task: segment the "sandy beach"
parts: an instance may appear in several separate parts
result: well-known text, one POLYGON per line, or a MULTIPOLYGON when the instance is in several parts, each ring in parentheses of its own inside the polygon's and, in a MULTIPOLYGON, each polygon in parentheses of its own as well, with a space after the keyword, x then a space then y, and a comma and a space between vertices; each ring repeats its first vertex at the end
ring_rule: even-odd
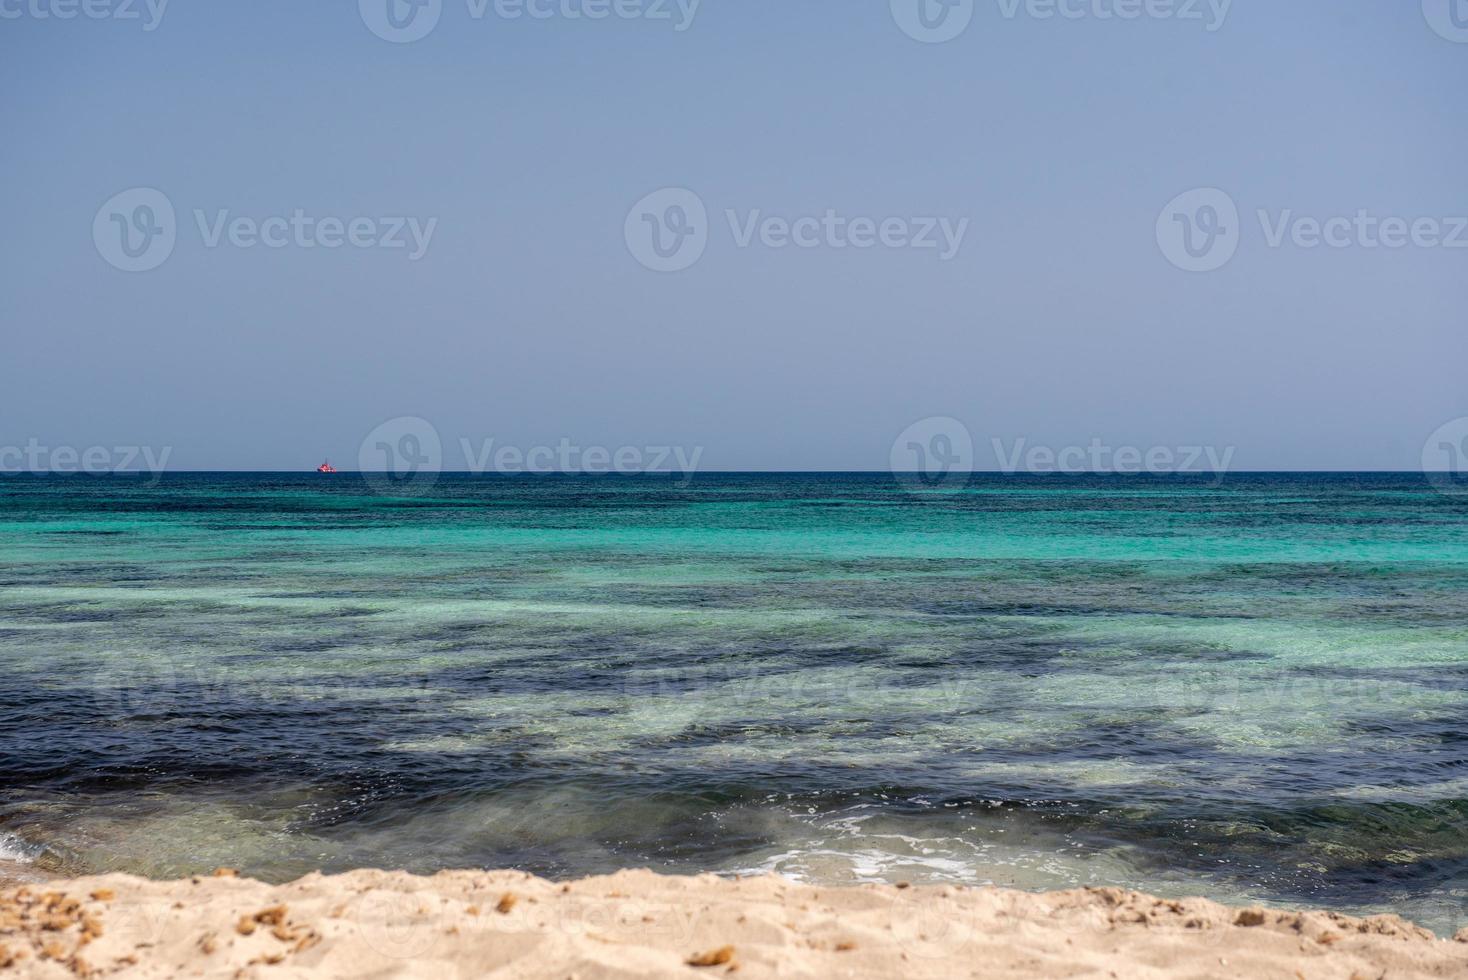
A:
POLYGON ((160 883, 120 874, 10 887, 0 894, 0 962, 10 974, 31 977, 460 977, 569 978, 740 976, 823 977, 1152 977, 1376 980, 1468 976, 1468 929, 1448 941, 1392 915, 1358 919, 1332 913, 1229 908, 1200 898, 1173 902, 1115 888, 1032 894, 992 888, 869 886, 824 889, 777 878, 670 877, 637 870, 561 884, 514 872, 445 872, 430 878, 375 871, 305 878, 275 887, 223 871, 211 877, 160 883))

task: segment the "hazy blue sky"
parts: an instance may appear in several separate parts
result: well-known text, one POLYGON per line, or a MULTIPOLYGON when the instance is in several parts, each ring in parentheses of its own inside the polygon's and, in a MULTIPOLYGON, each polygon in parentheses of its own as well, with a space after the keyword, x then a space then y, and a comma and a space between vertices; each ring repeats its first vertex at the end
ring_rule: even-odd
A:
POLYGON ((992 438, 1038 445, 1236 446, 1240 468, 1416 468, 1429 432, 1468 412, 1468 247, 1367 247, 1354 225, 1342 247, 1301 247, 1292 224, 1277 248, 1257 215, 1420 219, 1468 216, 1468 12, 1414 0, 1234 0, 1224 19, 1204 0, 1197 19, 1101 17, 1129 0, 1069 0, 1078 20, 1001 0, 977 0, 967 30, 943 44, 905 35, 887 0, 702 0, 693 19, 668 0, 669 17, 568 18, 598 0, 555 0, 551 18, 475 16, 471 0, 444 0, 435 29, 411 44, 376 37, 356 0, 171 0, 152 31, 147 0, 131 3, 139 19, 47 18, 69 0, 0 0, 0 164, 3 168, 1 445, 171 446, 173 468, 303 468, 327 456, 353 466, 366 433, 391 416, 424 416, 443 436, 446 468, 463 468, 457 443, 703 446, 702 468, 885 468, 895 436, 925 416, 954 416, 968 427, 987 468, 992 438), (363 248, 207 246, 220 212, 261 220, 299 210, 310 218, 437 221, 425 249, 363 248), (967 223, 959 248, 837 247, 820 232, 811 248, 738 242, 751 216, 825 216, 967 223), (707 208, 707 251, 681 272, 651 272, 626 244, 630 209, 647 194, 669 187, 690 189, 707 208), (94 221, 109 198, 135 187, 159 189, 176 210, 175 250, 151 272, 121 272, 94 243, 94 221), (1213 272, 1183 272, 1158 244, 1168 202, 1195 188, 1221 188, 1238 207, 1236 255, 1213 272))

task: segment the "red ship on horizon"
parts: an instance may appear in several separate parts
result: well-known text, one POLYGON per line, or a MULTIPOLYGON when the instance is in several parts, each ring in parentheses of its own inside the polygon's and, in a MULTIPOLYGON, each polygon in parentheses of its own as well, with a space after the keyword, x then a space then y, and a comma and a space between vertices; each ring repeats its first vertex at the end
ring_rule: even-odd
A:
POLYGON ((323 462, 316 470, 317 473, 326 474, 334 474, 338 471, 328 461, 323 462))

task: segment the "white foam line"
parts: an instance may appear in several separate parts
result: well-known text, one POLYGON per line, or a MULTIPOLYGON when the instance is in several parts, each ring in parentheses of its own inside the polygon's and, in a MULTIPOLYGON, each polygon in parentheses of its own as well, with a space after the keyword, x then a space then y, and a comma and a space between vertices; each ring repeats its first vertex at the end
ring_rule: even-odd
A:
POLYGON ((40 848, 28 844, 20 838, 12 834, 0 832, 0 859, 20 863, 32 863, 40 851, 40 848))

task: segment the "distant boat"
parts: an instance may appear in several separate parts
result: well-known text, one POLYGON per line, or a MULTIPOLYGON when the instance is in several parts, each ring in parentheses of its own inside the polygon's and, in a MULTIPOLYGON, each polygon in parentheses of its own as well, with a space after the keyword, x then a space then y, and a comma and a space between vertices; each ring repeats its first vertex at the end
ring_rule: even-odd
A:
POLYGON ((333 474, 338 471, 328 461, 323 462, 316 470, 317 473, 326 474, 333 474))

